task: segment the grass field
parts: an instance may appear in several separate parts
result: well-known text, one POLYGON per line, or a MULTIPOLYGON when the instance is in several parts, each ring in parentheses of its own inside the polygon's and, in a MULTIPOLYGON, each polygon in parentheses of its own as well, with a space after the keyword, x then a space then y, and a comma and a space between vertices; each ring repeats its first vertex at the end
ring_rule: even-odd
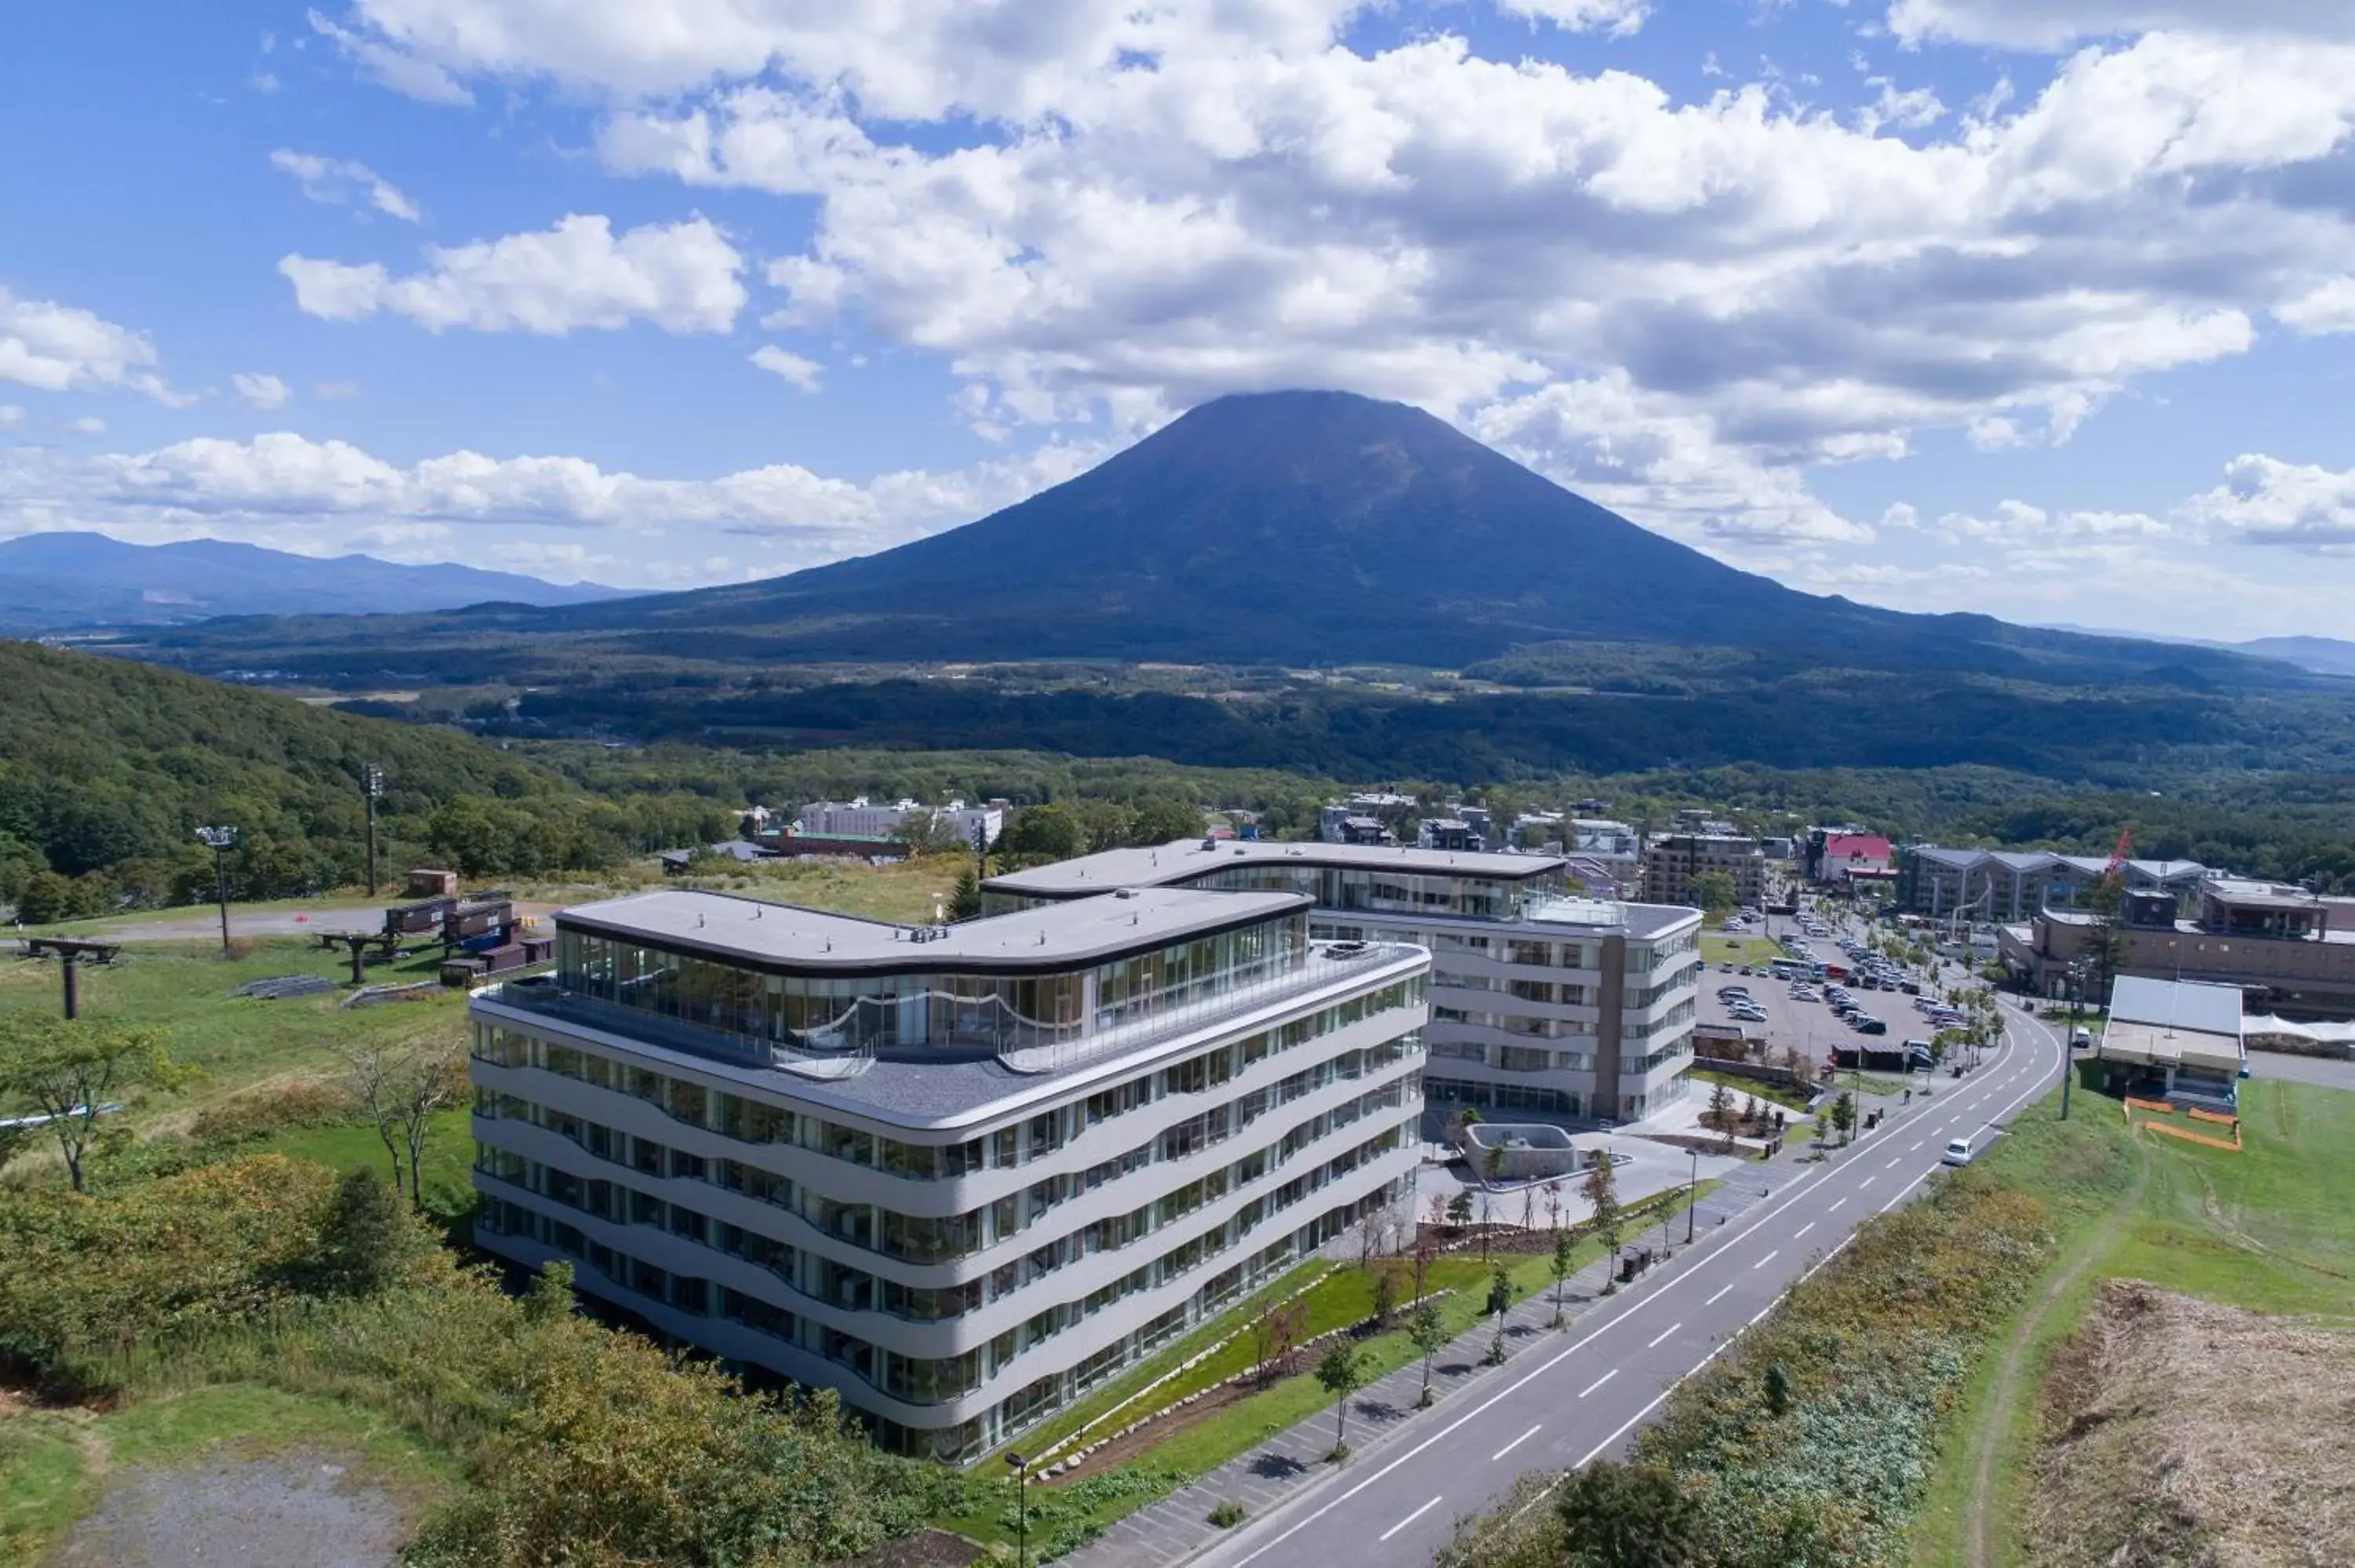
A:
POLYGON ((1805 1113, 1811 1107, 1813 1097, 1808 1091, 1801 1088, 1748 1078, 1733 1074, 1696 1067, 1689 1075, 1694 1080, 1710 1085, 1723 1085, 1737 1097, 1737 1109, 1741 1097, 1747 1097, 1772 1103, 1790 1111, 1805 1113))
MULTIPOLYGON (((133 1107, 131 1122, 144 1130, 185 1120, 192 1109, 260 1083, 333 1075, 339 1067, 330 1044, 374 1036, 399 1036, 421 1031, 445 1034, 453 1046, 461 1039, 465 1012, 463 991, 410 1002, 364 1009, 342 1009, 339 992, 272 1001, 230 997, 231 991, 247 981, 270 976, 308 972, 339 979, 347 973, 347 960, 292 938, 243 944, 239 957, 223 958, 217 946, 196 943, 141 944, 114 965, 80 969, 82 1014, 166 1031, 175 1059, 200 1069, 202 1076, 183 1092, 133 1107)), ((0 960, 0 1006, 56 1007, 59 975, 53 962, 0 960)), ((383 967, 369 971, 378 981, 397 982, 432 977, 436 965, 383 967)))
POLYGON ((55 1542, 101 1500, 110 1473, 134 1467, 167 1469, 224 1454, 257 1458, 302 1449, 346 1464, 353 1482, 382 1489, 411 1513, 460 1484, 456 1462, 380 1417, 326 1398, 291 1394, 250 1385, 225 1385, 130 1403, 104 1413, 0 1405, 0 1563, 38 1562, 55 1542))
POLYGON ((1712 966, 1725 963, 1758 966, 1771 963, 1774 959, 1786 956, 1776 943, 1763 938, 1703 934, 1700 939, 1701 955, 1705 962, 1712 966))
POLYGON ((1977 1372, 1956 1416, 1914 1536, 1913 1568, 1986 1568, 2019 1560, 2005 1522, 2023 1517, 2022 1489, 2038 1427, 2034 1392, 2056 1348, 2077 1328, 2102 1278, 2128 1277, 2254 1311, 2355 1319, 2355 1171, 2344 1156, 2355 1135, 2355 1093, 2263 1079, 2242 1085, 2245 1153, 2235 1154, 2127 1132, 2118 1102, 2079 1086, 2069 1123, 2059 1121, 2057 1092, 2020 1114, 1977 1170, 2036 1195, 2051 1209, 2061 1243, 2050 1284, 2032 1297, 2011 1325, 2015 1354, 1990 1354, 1977 1372), (1974 1552, 1973 1515, 1982 1520, 1982 1538, 1974 1552))

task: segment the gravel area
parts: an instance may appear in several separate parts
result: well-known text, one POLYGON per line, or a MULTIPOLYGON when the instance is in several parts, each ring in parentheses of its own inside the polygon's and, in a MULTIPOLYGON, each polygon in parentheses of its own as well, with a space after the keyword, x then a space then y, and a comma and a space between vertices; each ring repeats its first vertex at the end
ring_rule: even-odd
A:
POLYGON ((346 1481, 344 1464, 321 1455, 298 1453, 261 1459, 225 1458, 168 1470, 129 1469, 117 1472, 101 1505, 72 1531, 57 1560, 59 1568, 394 1568, 410 1531, 402 1510, 393 1499, 377 1489, 346 1481))

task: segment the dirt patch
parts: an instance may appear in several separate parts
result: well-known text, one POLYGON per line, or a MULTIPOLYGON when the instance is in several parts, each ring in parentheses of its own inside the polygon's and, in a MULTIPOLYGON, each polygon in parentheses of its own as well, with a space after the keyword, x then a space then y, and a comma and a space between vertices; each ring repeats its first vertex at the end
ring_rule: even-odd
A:
POLYGON ((847 1562, 843 1568, 964 1568, 988 1556, 986 1549, 974 1542, 947 1531, 933 1528, 922 1531, 915 1535, 889 1542, 873 1552, 847 1562))
POLYGON ((72 1530, 56 1560, 59 1568, 392 1568, 410 1532, 403 1509, 387 1492, 349 1479, 344 1460, 315 1453, 299 1453, 261 1459, 224 1458, 172 1469, 133 1468, 119 1472, 100 1507, 72 1530))
POLYGON ((2204 1302, 2136 1281, 2109 1281, 2084 1327, 2061 1350, 2047 1384, 2044 1425, 2026 1532, 2034 1563, 2055 1568, 2323 1568, 2355 1562, 2355 1475, 2346 1464, 2346 1436, 2355 1428, 2355 1332, 2204 1302))

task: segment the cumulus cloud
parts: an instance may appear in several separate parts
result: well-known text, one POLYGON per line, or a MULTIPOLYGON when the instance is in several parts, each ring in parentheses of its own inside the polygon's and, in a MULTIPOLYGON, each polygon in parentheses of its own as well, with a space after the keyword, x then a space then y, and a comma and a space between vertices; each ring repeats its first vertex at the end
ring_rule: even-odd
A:
POLYGON ((22 424, 27 417, 26 411, 21 406, 0 404, 0 429, 11 429, 22 424))
POLYGON ((819 390, 822 365, 774 344, 762 344, 749 356, 752 364, 781 377, 804 391, 814 392, 819 390))
POLYGON ((271 165, 295 177, 304 197, 322 204, 342 206, 363 203, 377 212, 413 224, 422 220, 422 212, 410 198, 363 164, 280 149, 270 154, 271 165))
POLYGON ((2057 51, 2082 41, 2159 31, 2222 32, 2265 37, 2355 41, 2355 13, 2326 0, 1894 0, 1888 12, 1890 32, 1909 45, 1943 41, 1989 45, 2027 50, 2057 51))
POLYGON ((675 334, 727 332, 746 302, 742 258, 716 226, 700 217, 672 225, 649 224, 615 235, 603 216, 568 215, 550 228, 452 248, 429 247, 426 270, 395 277, 381 264, 353 265, 289 254, 278 268, 293 285, 299 309, 330 320, 356 320, 382 312, 403 315, 436 333, 456 327, 486 332, 519 331, 559 336, 581 328, 613 330, 644 319, 675 334))
POLYGON ((233 373, 230 378, 235 390, 247 403, 257 409, 272 410, 282 407, 292 397, 292 390, 286 382, 275 376, 258 373, 233 373))
MULTIPOLYGON (((1680 99, 1633 72, 1480 56, 1443 9, 1395 48, 1369 48, 1348 33, 1361 0, 895 0, 828 9, 774 0, 355 0, 345 32, 442 83, 546 83, 597 106, 596 152, 611 170, 786 197, 815 216, 807 242, 766 265, 765 325, 865 332, 942 359, 964 384, 955 407, 985 436, 1082 422, 1124 434, 1224 391, 1335 385, 1431 407, 1647 523, 1729 552, 1858 546, 1874 532, 1812 494, 1810 467, 1902 456, 1924 430, 1957 430, 1985 450, 2062 443, 2145 376, 2250 351, 2264 322, 2304 332, 2349 331, 2355 217, 2334 196, 2355 176, 2355 11, 2293 0, 1896 0, 1888 23, 1904 43, 1950 39, 2072 52, 2030 95, 2002 86, 1952 111, 1930 90, 1865 73, 1871 98, 1842 114, 1800 104, 1774 82, 1680 99)), ((306 262, 304 308, 361 314, 409 280, 306 262)), ((1622 31, 1642 21, 1638 0, 1497 0, 1530 24, 1622 31)))
POLYGON ((372 78, 394 90, 430 102, 457 106, 472 104, 473 94, 447 70, 429 59, 357 31, 340 26, 313 9, 306 14, 309 26, 372 78))
POLYGON ((23 299, 0 285, 0 378, 48 391, 84 391, 120 387, 139 392, 170 407, 183 407, 196 399, 173 390, 153 368, 158 362, 157 353, 145 334, 107 321, 91 312, 53 302, 23 299))
POLYGON ((2281 546, 2332 555, 2355 553, 2355 471, 2333 471, 2316 464, 2296 464, 2260 454, 2243 454, 2227 465, 2224 483, 2186 503, 2187 514, 2251 544, 2281 546))
POLYGON ((76 434, 95 436, 106 434, 109 427, 103 418, 96 416, 80 416, 69 421, 67 428, 76 434))
POLYGON ((566 455, 495 458, 466 450, 400 466, 347 442, 273 431, 244 441, 200 437, 145 452, 73 458, 32 448, 0 452, 0 534, 76 524, 155 536, 288 536, 299 541, 363 527, 382 544, 431 550, 455 525, 650 535, 702 529, 761 541, 781 569, 872 551, 984 514, 1070 477, 1104 455, 1101 448, 1052 443, 1028 454, 948 472, 904 471, 857 483, 781 463, 705 480, 645 478, 566 455))
POLYGON ((1651 10, 1647 0, 1498 0, 1498 9, 1506 14, 1550 24, 1571 32, 1598 32, 1617 37, 1632 34, 1640 28, 1651 10))

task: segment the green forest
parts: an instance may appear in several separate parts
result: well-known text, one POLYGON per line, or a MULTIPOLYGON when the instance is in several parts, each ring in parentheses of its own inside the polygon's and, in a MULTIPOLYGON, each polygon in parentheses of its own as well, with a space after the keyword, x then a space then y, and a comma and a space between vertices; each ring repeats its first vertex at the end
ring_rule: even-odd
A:
POLYGON ((447 861, 472 876, 602 868, 623 857, 733 832, 734 813, 715 800, 671 789, 604 797, 514 753, 447 730, 374 720, 151 667, 19 642, 0 642, 0 901, 16 905, 20 919, 43 921, 212 896, 215 858, 194 836, 198 826, 235 826, 240 842, 222 865, 234 899, 304 895, 361 880, 365 868, 364 767, 375 763, 385 775, 378 831, 384 866, 447 861))
MULTIPOLYGON (((364 768, 381 767, 380 864, 444 863, 472 878, 600 874, 636 856, 732 836, 743 809, 859 795, 1069 805, 1082 821, 1027 831, 1028 854, 1138 841, 1205 809, 1250 811, 1273 837, 1313 832, 1318 806, 1349 788, 1381 784, 1421 795, 1430 809, 1469 799, 1503 814, 1599 796, 1625 821, 1661 824, 1682 805, 1725 810, 1760 832, 1850 821, 1908 839, 2103 852, 2131 824, 2138 853, 2355 889, 2355 768, 2324 730, 2274 747, 2264 734, 2315 694, 2221 699, 2212 714, 2149 718, 2195 738, 2200 725, 2248 733, 2247 742, 2143 750, 2081 777, 1991 761, 1960 733, 1934 765, 1810 766, 1796 744, 1792 763, 1666 761, 1704 748, 1691 736, 1658 737, 1652 755, 1622 736, 1600 766, 1573 766, 1546 747, 1520 707, 1569 710, 1575 705, 1543 697, 1444 701, 1279 697, 1241 705, 1173 693, 1018 693, 905 683, 822 687, 803 695, 842 710, 840 721, 806 730, 713 729, 685 721, 694 705, 640 694, 650 713, 679 715, 679 737, 649 745, 554 737, 527 716, 511 735, 378 718, 117 659, 0 641, 0 900, 34 923, 211 897, 214 857, 194 836, 197 826, 234 825, 240 840, 221 866, 233 899, 304 896, 361 881, 365 864, 364 768), (1250 744, 1196 744, 1208 732, 1250 744)), ((1819 731, 1818 712, 1727 694, 1715 699, 1761 734, 1819 731)), ((1690 720, 1697 704, 1602 697, 1620 714, 1690 720)), ((534 699, 628 715, 623 694, 534 699)), ((1936 727, 1885 715, 1884 725, 1936 727)))

